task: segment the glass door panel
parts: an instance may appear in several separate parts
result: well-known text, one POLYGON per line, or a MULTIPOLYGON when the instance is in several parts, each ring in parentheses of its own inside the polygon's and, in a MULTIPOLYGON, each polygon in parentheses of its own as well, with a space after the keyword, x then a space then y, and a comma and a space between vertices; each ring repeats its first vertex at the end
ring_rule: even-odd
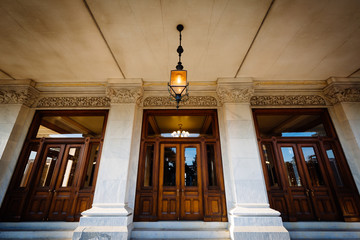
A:
POLYGON ((285 164, 285 168, 287 173, 288 183, 289 181, 289 186, 302 186, 301 181, 299 174, 294 152, 293 147, 281 147, 281 150, 283 158, 285 164))
POLYGON ((303 158, 304 158, 307 169, 308 174, 309 174, 312 186, 323 186, 325 185, 322 173, 319 164, 318 159, 316 155, 313 147, 302 147, 301 150, 302 150, 303 158))
POLYGON ((165 147, 164 152, 164 168, 163 181, 163 186, 175 186, 176 184, 176 159, 177 159, 176 155, 177 151, 176 147, 165 147))
POLYGON ((79 158, 81 148, 79 147, 71 147, 68 152, 65 165, 65 170, 63 174, 62 179, 61 187, 69 187, 73 185, 74 180, 75 172, 79 158))
POLYGON ((38 186, 42 187, 46 187, 50 186, 51 180, 52 180, 53 174, 57 161, 58 160, 61 148, 59 147, 50 147, 48 149, 43 167, 43 168, 40 180, 38 186))
POLYGON ((185 163, 185 171, 184 175, 185 181, 185 186, 196 186, 198 185, 197 176, 197 148, 190 147, 186 147, 184 152, 185 158, 184 165, 185 163))

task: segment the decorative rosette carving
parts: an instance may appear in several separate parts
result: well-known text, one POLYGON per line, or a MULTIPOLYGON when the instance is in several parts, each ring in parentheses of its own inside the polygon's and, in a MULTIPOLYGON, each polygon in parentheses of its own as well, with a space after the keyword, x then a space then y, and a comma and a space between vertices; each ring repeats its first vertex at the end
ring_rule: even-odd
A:
POLYGON ((217 93, 222 103, 228 103, 226 102, 232 103, 249 102, 250 98, 252 97, 254 93, 254 89, 252 88, 230 88, 220 87, 217 89, 217 93))
MULTIPOLYGON (((217 100, 215 97, 209 96, 191 96, 185 101, 181 101, 179 105, 182 106, 217 106, 217 100)), ((143 106, 145 107, 152 106, 176 106, 176 102, 170 100, 170 97, 162 96, 158 97, 154 96, 151 96, 146 98, 143 102, 143 106)))
POLYGON ((320 96, 316 95, 282 95, 280 96, 255 96, 251 97, 250 102, 251 105, 256 106, 279 106, 298 105, 304 106, 307 105, 326 105, 326 103, 324 99, 320 96))

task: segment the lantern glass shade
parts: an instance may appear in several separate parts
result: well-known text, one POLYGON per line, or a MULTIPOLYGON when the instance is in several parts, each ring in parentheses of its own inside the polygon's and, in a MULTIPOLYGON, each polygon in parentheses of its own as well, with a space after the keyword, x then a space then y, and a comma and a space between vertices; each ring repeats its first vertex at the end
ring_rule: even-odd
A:
POLYGON ((172 70, 171 73, 170 82, 170 86, 176 95, 177 94, 182 94, 184 90, 187 86, 187 71, 185 70, 172 70))

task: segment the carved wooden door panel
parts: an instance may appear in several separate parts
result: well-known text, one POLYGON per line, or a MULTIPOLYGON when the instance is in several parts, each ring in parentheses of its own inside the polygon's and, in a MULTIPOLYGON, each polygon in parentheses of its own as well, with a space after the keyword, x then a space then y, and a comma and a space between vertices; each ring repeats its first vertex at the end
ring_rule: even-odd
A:
POLYGON ((203 219, 203 212, 201 186, 200 153, 200 144, 161 144, 160 159, 159 189, 158 212, 159 220, 199 220, 203 219))

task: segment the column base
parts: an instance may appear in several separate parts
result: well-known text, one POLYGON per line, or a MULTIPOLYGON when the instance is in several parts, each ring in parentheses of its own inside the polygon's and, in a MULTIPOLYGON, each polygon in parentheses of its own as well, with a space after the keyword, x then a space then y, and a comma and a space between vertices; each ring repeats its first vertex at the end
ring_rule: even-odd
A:
POLYGON ((230 211, 230 231, 232 239, 263 240, 273 239, 280 240, 289 240, 290 238, 288 231, 284 228, 281 217, 279 212, 274 210, 269 207, 269 204, 237 204, 235 208, 230 211))
POLYGON ((123 240, 130 239, 130 235, 133 228, 133 217, 132 210, 124 204, 94 204, 92 208, 82 213, 83 216, 80 219, 79 226, 75 230, 73 236, 73 240, 101 239, 116 239, 123 240))

